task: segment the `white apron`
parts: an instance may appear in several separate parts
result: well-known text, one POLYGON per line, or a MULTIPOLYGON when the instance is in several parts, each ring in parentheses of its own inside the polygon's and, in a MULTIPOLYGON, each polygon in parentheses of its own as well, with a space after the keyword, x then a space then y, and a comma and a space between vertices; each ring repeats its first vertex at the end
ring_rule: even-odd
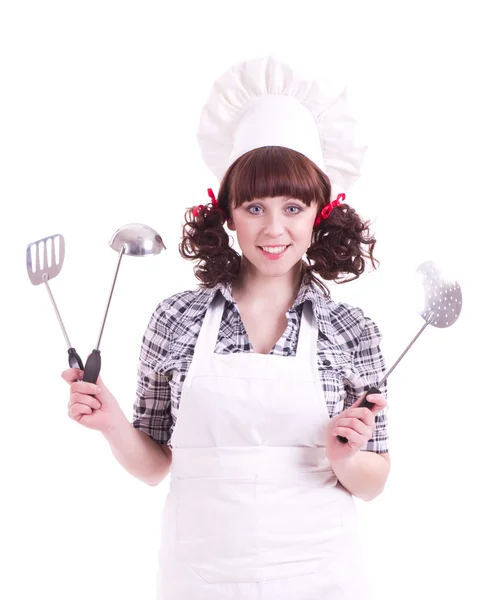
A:
POLYGON ((309 302, 304 305, 296 357, 286 357, 250 353, 214 354, 225 300, 217 293, 206 314, 183 389, 178 416, 172 439, 173 455, 170 490, 163 513, 157 600, 368 600, 356 540, 355 507, 352 496, 339 484, 326 457, 323 434, 329 418, 317 367, 317 326, 309 302))

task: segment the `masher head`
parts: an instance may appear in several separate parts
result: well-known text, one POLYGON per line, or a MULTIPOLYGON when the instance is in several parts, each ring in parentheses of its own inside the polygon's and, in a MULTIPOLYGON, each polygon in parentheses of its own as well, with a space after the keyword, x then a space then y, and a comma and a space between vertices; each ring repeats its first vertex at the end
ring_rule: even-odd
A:
POLYGON ((460 285, 457 281, 445 279, 442 274, 438 266, 433 261, 428 261, 417 267, 417 273, 420 275, 424 292, 424 304, 420 313, 423 319, 430 325, 441 328, 449 327, 455 323, 461 313, 462 303, 462 297, 460 285))
POLYGON ((55 277, 60 273, 63 263, 65 255, 65 243, 62 234, 55 234, 31 243, 27 246, 26 257, 26 263, 28 275, 32 284, 38 285, 55 277))
POLYGON ((156 255, 160 253, 165 247, 161 237, 155 230, 148 226, 143 224, 133 223, 124 226, 118 229, 113 235, 109 242, 110 247, 120 253, 124 248, 124 254, 134 256, 156 255))

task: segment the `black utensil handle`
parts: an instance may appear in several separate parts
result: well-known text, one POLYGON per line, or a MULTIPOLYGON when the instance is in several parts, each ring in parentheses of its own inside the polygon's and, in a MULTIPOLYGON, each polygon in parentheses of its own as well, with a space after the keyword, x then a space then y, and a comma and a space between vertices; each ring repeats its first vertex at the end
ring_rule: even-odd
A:
POLYGON ((69 348, 68 351, 68 358, 69 366, 72 368, 77 368, 81 370, 84 370, 84 366, 80 357, 76 351, 75 348, 69 348))
POLYGON ((96 383, 98 377, 100 372, 101 366, 101 356, 100 351, 95 349, 88 357, 85 366, 83 378, 83 381, 87 382, 96 383))
MULTIPOLYGON (((366 392, 363 401, 358 406, 358 407, 367 408, 371 409, 374 405, 374 404, 366 400, 367 396, 370 394, 379 394, 380 390, 373 386, 368 390, 366 392)), ((338 435, 336 437, 338 441, 344 444, 348 442, 348 439, 342 436, 338 435)))

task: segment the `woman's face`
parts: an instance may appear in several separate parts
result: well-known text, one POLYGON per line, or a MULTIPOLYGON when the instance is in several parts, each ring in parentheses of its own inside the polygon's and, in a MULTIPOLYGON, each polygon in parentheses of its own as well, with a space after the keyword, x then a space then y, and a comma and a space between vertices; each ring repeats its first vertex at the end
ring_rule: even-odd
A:
POLYGON ((231 210, 231 218, 228 222, 229 229, 236 232, 237 239, 244 256, 261 274, 271 276, 280 276, 285 274, 301 260, 311 243, 313 227, 317 212, 317 203, 313 201, 309 207, 300 200, 281 196, 249 201, 231 210))

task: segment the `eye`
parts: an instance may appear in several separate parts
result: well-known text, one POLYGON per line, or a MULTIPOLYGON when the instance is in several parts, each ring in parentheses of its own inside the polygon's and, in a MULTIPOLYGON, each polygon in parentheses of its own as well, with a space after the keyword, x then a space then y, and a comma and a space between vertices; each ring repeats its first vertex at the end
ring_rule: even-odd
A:
POLYGON ((251 205, 247 207, 247 211, 252 214, 260 214, 260 211, 262 211, 262 209, 260 206, 256 205, 251 205))
POLYGON ((288 213, 292 214, 296 214, 300 212, 302 212, 303 209, 300 206, 296 205, 291 205, 286 208, 286 209, 288 213))

